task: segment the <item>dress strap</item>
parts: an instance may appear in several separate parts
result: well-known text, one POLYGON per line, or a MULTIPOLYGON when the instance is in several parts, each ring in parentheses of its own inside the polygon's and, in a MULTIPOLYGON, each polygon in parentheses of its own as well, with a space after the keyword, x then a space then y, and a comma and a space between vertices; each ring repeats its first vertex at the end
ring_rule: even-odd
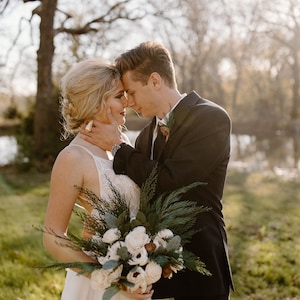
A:
POLYGON ((75 146, 79 147, 83 149, 93 157, 95 157, 95 155, 88 149, 84 146, 74 143, 73 143, 68 146, 75 146))

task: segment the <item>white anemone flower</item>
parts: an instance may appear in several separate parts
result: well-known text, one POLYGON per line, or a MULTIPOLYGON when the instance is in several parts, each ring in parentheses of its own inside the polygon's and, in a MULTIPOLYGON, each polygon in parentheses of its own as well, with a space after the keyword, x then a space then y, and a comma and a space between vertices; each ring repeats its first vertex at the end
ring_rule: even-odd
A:
POLYGON ((140 287, 143 294, 146 291, 147 287, 146 275, 145 271, 142 267, 138 267, 133 269, 127 274, 127 280, 135 285, 134 286, 129 288, 132 292, 138 289, 140 287))
POLYGON ((148 260, 148 255, 147 251, 145 247, 144 247, 135 253, 132 253, 132 257, 131 258, 128 262, 129 265, 138 265, 143 266, 147 264, 148 260))

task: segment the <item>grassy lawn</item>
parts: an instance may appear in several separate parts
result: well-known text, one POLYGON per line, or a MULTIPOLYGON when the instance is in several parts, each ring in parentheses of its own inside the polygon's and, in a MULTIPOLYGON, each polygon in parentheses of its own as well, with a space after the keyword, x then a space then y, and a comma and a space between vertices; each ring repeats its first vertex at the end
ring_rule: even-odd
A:
POLYGON ((300 299, 300 237, 299 233, 300 217, 300 187, 299 182, 285 182, 273 176, 263 176, 259 174, 243 174, 230 172, 226 187, 224 209, 229 235, 231 264, 237 292, 232 295, 232 300, 246 299, 250 300, 283 300, 300 299))
MULTIPOLYGON (((290 300, 300 299, 300 237, 299 233, 300 215, 300 184, 295 182, 287 182, 271 176, 267 177, 257 174, 246 174, 230 171, 227 182, 224 199, 224 211, 228 229, 231 261, 236 290, 231 296, 231 300, 270 300, 290 300)), ((0 261, 1 265, 0 280, 1 293, 0 299, 36 300, 48 299, 46 300, 58 299, 63 286, 64 278, 64 272, 37 269, 36 266, 48 264, 51 259, 42 248, 41 233, 35 227, 42 226, 47 203, 49 184, 49 174, 30 172, 19 174, 10 169, 1 169, 0 178, 0 213, 1 217, 0 238, 0 261)), ((72 229, 76 229, 76 225, 73 219, 72 229)))

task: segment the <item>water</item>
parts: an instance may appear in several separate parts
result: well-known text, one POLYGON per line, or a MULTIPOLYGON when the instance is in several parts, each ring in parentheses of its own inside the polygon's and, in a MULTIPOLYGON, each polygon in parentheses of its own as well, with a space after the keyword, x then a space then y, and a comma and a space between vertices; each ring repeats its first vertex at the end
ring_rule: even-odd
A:
POLYGON ((286 178, 297 178, 300 174, 300 137, 285 136, 259 137, 247 135, 232 135, 231 143, 232 147, 231 155, 230 168, 235 168, 247 172, 257 171, 267 173, 271 172, 286 178))
MULTIPOLYGON (((259 137, 248 135, 231 135, 231 142, 232 147, 231 152, 231 159, 229 164, 229 168, 236 169, 246 172, 252 172, 256 171, 263 172, 271 172, 286 178, 297 178, 300 174, 300 137, 273 136, 271 137, 259 137)), ((15 138, 12 136, 0 136, 0 166, 3 166, 12 162, 17 154, 17 144, 15 138)), ((139 132, 137 131, 128 131, 127 134, 132 144, 133 144, 139 132)))
POLYGON ((16 139, 12 136, 0 136, 0 166, 3 166, 11 162, 15 159, 17 152, 18 149, 16 139))

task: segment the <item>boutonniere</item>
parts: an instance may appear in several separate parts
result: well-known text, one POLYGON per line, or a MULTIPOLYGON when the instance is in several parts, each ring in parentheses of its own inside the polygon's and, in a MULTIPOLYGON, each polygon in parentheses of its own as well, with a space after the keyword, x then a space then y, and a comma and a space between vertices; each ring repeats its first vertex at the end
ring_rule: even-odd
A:
POLYGON ((174 116, 172 112, 160 122, 159 123, 159 129, 164 137, 166 138, 166 142, 168 141, 170 134, 172 128, 175 120, 174 117, 174 116))
POLYGON ((166 137, 166 142, 168 138, 170 133, 170 130, 168 126, 163 124, 159 124, 159 128, 162 134, 162 135, 166 137))

